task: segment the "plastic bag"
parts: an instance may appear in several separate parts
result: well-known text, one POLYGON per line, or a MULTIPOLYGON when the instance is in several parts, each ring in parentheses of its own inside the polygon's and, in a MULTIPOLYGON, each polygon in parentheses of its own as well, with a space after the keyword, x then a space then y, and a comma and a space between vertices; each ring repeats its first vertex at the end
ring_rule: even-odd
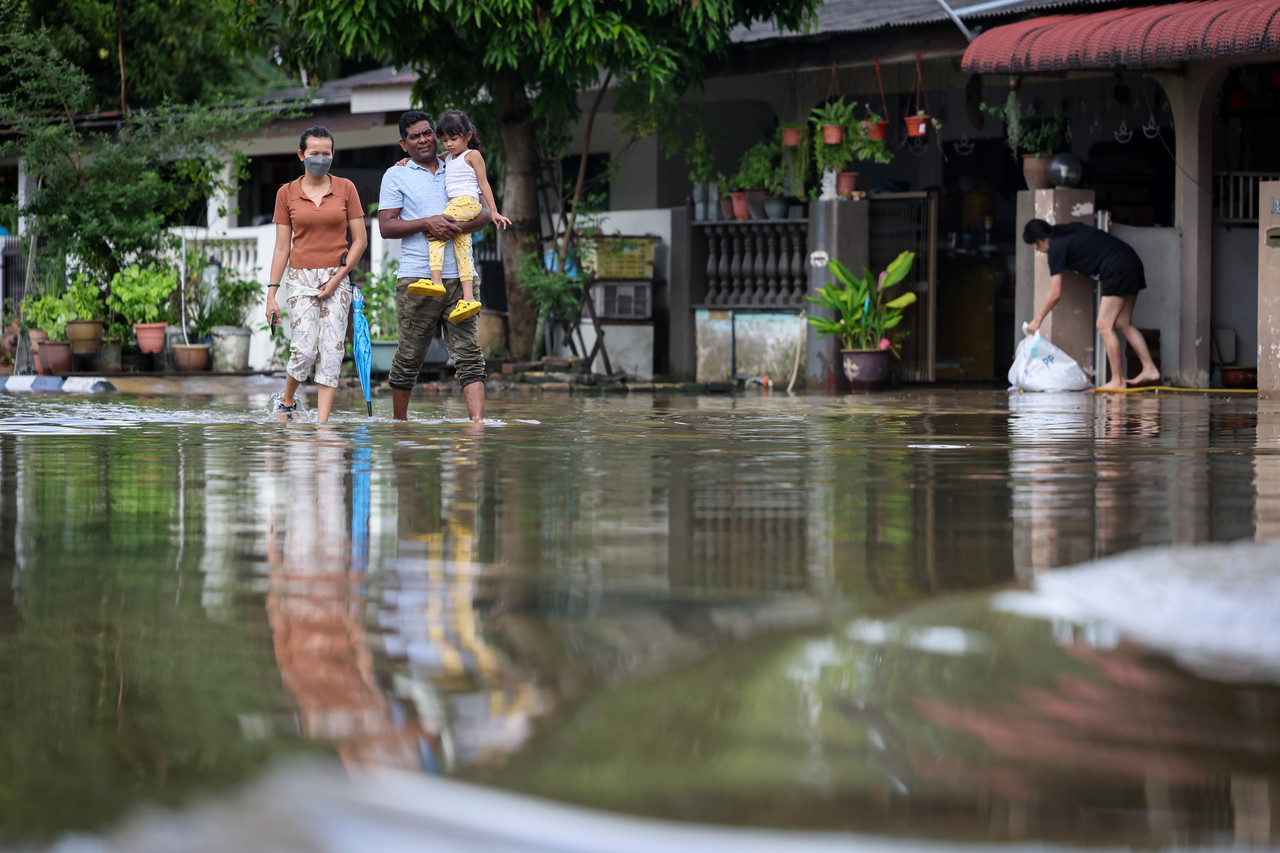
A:
POLYGON ((1046 392, 1083 391, 1092 389, 1092 382, 1076 361, 1062 350, 1041 336, 1038 331, 1033 335, 1026 335, 1017 346, 1013 363, 1007 376, 1011 385, 1023 391, 1046 392))

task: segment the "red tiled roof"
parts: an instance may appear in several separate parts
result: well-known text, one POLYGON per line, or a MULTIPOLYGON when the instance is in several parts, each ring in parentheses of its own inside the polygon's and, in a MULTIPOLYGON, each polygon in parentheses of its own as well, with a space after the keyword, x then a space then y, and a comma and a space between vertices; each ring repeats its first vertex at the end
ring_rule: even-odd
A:
POLYGON ((1203 0, 1192 2, 1121 8, 1086 14, 1045 16, 993 28, 979 35, 967 48, 961 68, 968 73, 1011 73, 1108 68, 1124 65, 1157 64, 1280 51, 1280 0, 1203 0))

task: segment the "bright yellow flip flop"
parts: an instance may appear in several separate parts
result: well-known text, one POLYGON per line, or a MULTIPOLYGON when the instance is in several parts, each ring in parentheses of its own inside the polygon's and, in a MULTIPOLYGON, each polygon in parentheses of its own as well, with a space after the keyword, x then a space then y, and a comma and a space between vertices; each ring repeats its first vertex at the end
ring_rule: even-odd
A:
POLYGON ((474 301, 460 300, 448 317, 449 322, 456 324, 461 322, 469 318, 481 310, 481 303, 474 301))
POLYGON ((408 291, 411 295, 420 296, 443 296, 446 291, 443 285, 433 283, 428 279, 420 279, 408 285, 408 291))

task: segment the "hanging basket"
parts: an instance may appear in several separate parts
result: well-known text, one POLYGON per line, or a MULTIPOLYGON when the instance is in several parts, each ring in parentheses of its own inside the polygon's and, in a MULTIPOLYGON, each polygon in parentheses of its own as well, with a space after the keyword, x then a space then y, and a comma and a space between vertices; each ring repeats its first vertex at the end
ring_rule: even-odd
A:
POLYGON ((828 145, 839 145, 844 141, 845 127, 841 125, 822 125, 823 142, 828 145))
POLYGON ((802 137, 802 129, 793 127, 784 127, 782 130, 782 144, 786 147, 797 147, 801 145, 802 137))
POLYGON ((888 129, 891 123, 887 120, 874 122, 870 121, 862 121, 860 124, 863 134, 867 139, 875 141, 882 141, 887 139, 888 129))
POLYGON ((906 126, 908 137, 922 137, 926 136, 930 123, 930 117, 927 115, 910 116, 904 119, 906 126))

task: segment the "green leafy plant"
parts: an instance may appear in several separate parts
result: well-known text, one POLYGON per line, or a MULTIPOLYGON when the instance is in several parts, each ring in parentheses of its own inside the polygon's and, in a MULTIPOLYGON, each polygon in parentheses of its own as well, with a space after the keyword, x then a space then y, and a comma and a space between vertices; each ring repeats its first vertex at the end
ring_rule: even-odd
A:
POLYGON ((979 108, 986 114, 994 116, 1005 124, 1006 142, 1014 159, 1023 153, 1035 156, 1047 156, 1060 152, 1065 145, 1066 118, 1060 115, 1041 120, 1038 125, 1034 125, 1023 116, 1018 90, 1011 89, 1003 106, 995 106, 982 102, 979 108))
POLYGON ((732 182, 736 186, 741 189, 767 188, 778 183, 778 168, 781 152, 779 143, 769 138, 756 143, 744 152, 739 162, 739 169, 732 182))
POLYGON ((888 292, 905 278, 914 261, 914 252, 904 251, 876 278, 865 267, 860 278, 837 260, 831 260, 828 266, 837 282, 818 289, 816 295, 807 297, 810 301, 835 313, 836 319, 810 315, 809 321, 821 335, 839 337, 842 349, 888 349, 896 356, 900 355, 895 338, 902 336, 898 329, 906 307, 916 302, 916 293, 907 291, 891 299, 888 292))
POLYGON ((689 178, 692 183, 706 183, 713 180, 714 172, 714 154, 704 133, 699 129, 694 136, 693 143, 686 155, 690 168, 689 178))
POLYGON ((102 290, 82 272, 75 276, 63 298, 70 319, 97 321, 104 320, 104 304, 102 290))
POLYGON ((522 256, 520 268, 520 286, 528 294, 528 298, 537 309, 537 320, 535 346, 535 354, 541 349, 547 323, 554 317, 563 320, 571 319, 576 313, 580 305, 582 281, 576 276, 557 268, 557 264, 548 264, 544 258, 535 252, 528 252, 522 256))
POLYGON ((170 298, 178 287, 178 277, 176 271, 160 266, 145 266, 133 264, 116 273, 111 280, 107 300, 109 306, 128 324, 153 323, 171 320, 170 298))
POLYGON ((812 121, 819 126, 826 125, 836 125, 848 128, 853 124, 855 106, 842 99, 838 99, 814 108, 811 114, 812 121))
POLYGON ((66 339, 66 325, 69 319, 67 305, 62 295, 46 292, 32 292, 25 296, 20 307, 21 316, 27 327, 44 331, 50 340, 61 341, 66 339))
POLYGON ((819 173, 829 170, 837 172, 843 171, 854 159, 858 144, 857 140, 863 138, 858 134, 850 133, 846 130, 843 141, 833 145, 825 143, 821 134, 815 134, 813 144, 814 163, 819 173))
POLYGON ((396 289, 398 278, 398 263, 390 260, 379 274, 367 276, 361 287, 364 298, 364 313, 369 326, 371 340, 396 340, 398 336, 398 323, 396 309, 396 289))

